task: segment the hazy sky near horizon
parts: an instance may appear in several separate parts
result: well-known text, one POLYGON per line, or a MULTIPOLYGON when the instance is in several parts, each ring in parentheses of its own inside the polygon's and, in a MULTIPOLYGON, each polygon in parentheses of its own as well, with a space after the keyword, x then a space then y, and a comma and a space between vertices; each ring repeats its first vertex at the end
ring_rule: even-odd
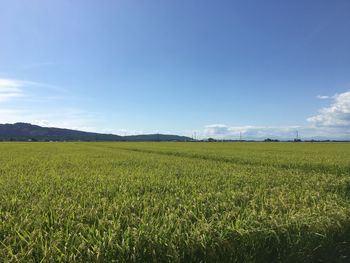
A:
POLYGON ((111 0, 100 1, 84 0, 68 1, 26 0, 0 0, 0 123, 29 122, 42 125, 121 134, 150 133, 158 132, 191 135, 196 132, 199 137, 238 138, 240 132, 247 138, 293 138, 296 129, 305 137, 350 138, 350 0, 308 1, 246 1, 203 1, 185 0, 173 1, 161 0, 157 1, 111 0))

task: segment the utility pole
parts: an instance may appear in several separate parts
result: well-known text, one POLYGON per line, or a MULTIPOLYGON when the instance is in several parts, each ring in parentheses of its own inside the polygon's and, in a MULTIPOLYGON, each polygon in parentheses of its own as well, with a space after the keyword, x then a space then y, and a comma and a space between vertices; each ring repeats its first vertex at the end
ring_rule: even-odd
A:
POLYGON ((301 141, 299 137, 299 133, 297 129, 296 132, 296 138, 293 140, 296 142, 300 142, 301 141))
POLYGON ((240 132, 240 137, 239 141, 242 141, 242 132, 240 132))

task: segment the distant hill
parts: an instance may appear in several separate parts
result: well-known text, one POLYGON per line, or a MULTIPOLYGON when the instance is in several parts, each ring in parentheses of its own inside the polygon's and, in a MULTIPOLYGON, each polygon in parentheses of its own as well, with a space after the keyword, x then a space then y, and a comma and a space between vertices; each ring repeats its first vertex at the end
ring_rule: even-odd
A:
POLYGON ((37 125, 33 125, 28 123, 17 123, 13 124, 0 124, 0 140, 3 141, 187 141, 192 139, 184 136, 156 134, 146 135, 122 136, 110 134, 104 134, 80 131, 76 130, 64 129, 60 128, 42 127, 37 125))

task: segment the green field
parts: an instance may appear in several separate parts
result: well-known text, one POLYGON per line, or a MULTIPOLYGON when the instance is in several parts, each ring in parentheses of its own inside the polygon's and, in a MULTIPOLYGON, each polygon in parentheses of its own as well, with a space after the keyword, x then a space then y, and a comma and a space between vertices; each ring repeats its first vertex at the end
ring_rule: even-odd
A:
POLYGON ((157 143, 97 143, 0 143, 0 262, 53 262, 57 261, 100 262, 313 262, 349 262, 350 252, 350 144, 345 143, 157 143))

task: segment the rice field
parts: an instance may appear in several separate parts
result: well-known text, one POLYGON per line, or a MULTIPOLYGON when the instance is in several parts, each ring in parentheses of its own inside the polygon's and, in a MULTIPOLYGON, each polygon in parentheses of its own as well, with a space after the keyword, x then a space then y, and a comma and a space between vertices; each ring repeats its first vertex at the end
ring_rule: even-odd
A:
POLYGON ((0 262, 350 262, 350 143, 232 143, 118 142, 12 143, 1 142, 0 147, 0 262))

